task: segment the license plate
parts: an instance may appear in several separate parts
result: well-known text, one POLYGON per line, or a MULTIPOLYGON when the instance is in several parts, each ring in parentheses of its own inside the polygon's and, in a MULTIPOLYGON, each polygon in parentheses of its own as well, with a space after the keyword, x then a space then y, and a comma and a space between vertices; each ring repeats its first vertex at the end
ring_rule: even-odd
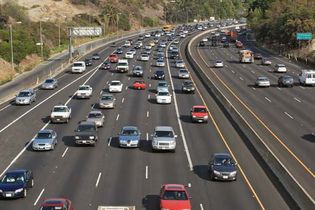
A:
POLYGON ((198 122, 202 122, 202 120, 198 120, 198 122))
POLYGON ((12 194, 11 193, 7 193, 6 196, 7 197, 12 197, 12 194))
POLYGON ((60 121, 59 117, 58 119, 57 117, 57 121, 60 121))
POLYGON ((86 143, 86 141, 81 141, 84 143, 86 143))
POLYGON ((228 179, 228 176, 223 176, 223 179, 228 179))

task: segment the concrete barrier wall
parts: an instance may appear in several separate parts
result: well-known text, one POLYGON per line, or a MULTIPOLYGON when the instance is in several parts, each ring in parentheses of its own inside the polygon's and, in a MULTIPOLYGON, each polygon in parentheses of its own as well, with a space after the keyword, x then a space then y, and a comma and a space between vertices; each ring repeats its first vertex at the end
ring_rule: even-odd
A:
POLYGON ((285 167, 277 157, 271 150, 262 140, 259 136, 251 126, 237 110, 233 105, 217 87, 214 83, 203 71, 191 54, 191 48, 196 47, 196 45, 191 45, 198 36, 199 38, 210 31, 203 33, 192 39, 186 47, 185 53, 190 64, 193 68, 201 81, 205 86, 207 90, 216 100, 220 105, 227 117, 232 120, 233 125, 237 127, 247 139, 246 139, 251 145, 255 149, 255 153, 259 155, 261 160, 263 160, 265 165, 269 167, 275 178, 281 186, 281 190, 285 190, 285 192, 281 192, 281 194, 285 193, 292 201, 289 205, 293 208, 308 209, 314 209, 314 200, 309 196, 285 167))

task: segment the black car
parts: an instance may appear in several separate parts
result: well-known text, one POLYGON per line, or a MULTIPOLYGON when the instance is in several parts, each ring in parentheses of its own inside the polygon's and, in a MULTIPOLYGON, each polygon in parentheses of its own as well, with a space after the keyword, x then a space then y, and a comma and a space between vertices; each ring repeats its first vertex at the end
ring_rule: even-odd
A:
POLYGON ((200 48, 201 47, 204 47, 205 45, 205 43, 202 39, 199 43, 200 48))
POLYGON ((170 55, 170 59, 175 59, 175 60, 179 58, 179 53, 177 52, 171 52, 170 55))
POLYGON ((182 84, 182 92, 187 93, 193 93, 195 92, 195 88, 193 82, 190 80, 185 80, 182 84))
POLYGON ((104 61, 106 62, 103 62, 99 69, 102 70, 110 70, 111 66, 111 65, 108 61, 104 61))
POLYGON ((115 52, 117 54, 122 54, 123 53, 123 49, 121 48, 117 48, 115 52))
POLYGON ((97 131, 97 125, 94 123, 96 122, 86 121, 81 121, 75 131, 75 143, 78 144, 91 145, 95 146, 97 142, 98 138, 97 131))
POLYGON ((223 45, 224 48, 229 48, 230 46, 229 42, 224 42, 223 45))
POLYGON ((85 60, 85 65, 88 66, 92 66, 93 64, 92 59, 88 58, 86 59, 85 60))
POLYGON ((154 77, 155 79, 164 80, 165 76, 165 74, 163 70, 156 70, 154 74, 154 77))
POLYGON ((33 187, 34 183, 33 174, 31 170, 21 169, 17 170, 14 170, 6 172, 0 181, 0 197, 5 198, 22 198, 20 197, 26 198, 28 189, 33 187))
POLYGON ((284 76, 280 76, 278 80, 278 83, 279 87, 293 87, 294 84, 294 80, 292 76, 288 75, 282 75, 284 76))
POLYGON ((210 178, 211 180, 215 180, 232 181, 237 179, 237 165, 230 155, 231 154, 225 153, 216 153, 211 156, 211 157, 208 168, 210 174, 210 178))
POLYGON ((263 57, 261 53, 254 53, 254 59, 261 60, 263 57))
POLYGON ((100 55, 98 53, 94 53, 92 56, 92 59, 95 60, 100 60, 100 55))

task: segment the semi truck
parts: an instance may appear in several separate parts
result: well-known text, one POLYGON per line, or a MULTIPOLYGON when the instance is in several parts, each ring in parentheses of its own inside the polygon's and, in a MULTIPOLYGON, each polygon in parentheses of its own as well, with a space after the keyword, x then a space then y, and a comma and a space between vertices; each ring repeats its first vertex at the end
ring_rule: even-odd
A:
POLYGON ((254 61, 254 56, 252 51, 248 50, 241 50, 240 53, 240 63, 253 63, 254 61))

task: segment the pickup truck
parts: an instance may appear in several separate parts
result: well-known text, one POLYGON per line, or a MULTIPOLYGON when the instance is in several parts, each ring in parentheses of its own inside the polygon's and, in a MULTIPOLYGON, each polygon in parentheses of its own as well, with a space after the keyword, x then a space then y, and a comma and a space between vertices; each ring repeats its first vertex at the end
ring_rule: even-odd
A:
POLYGON ((65 122, 67 123, 71 117, 71 108, 65 105, 57 105, 55 106, 54 106, 51 112, 50 118, 52 123, 60 123, 65 122))
POLYGON ((191 116, 192 122, 207 122, 208 120, 208 112, 206 107, 204 106, 193 106, 191 110, 191 116))
POLYGON ((118 72, 128 72, 129 70, 129 65, 128 60, 123 59, 119 59, 118 62, 116 69, 118 72))
POLYGON ((78 144, 82 144, 95 146, 98 139, 97 130, 97 125, 92 121, 81 121, 75 131, 75 143, 78 144))

